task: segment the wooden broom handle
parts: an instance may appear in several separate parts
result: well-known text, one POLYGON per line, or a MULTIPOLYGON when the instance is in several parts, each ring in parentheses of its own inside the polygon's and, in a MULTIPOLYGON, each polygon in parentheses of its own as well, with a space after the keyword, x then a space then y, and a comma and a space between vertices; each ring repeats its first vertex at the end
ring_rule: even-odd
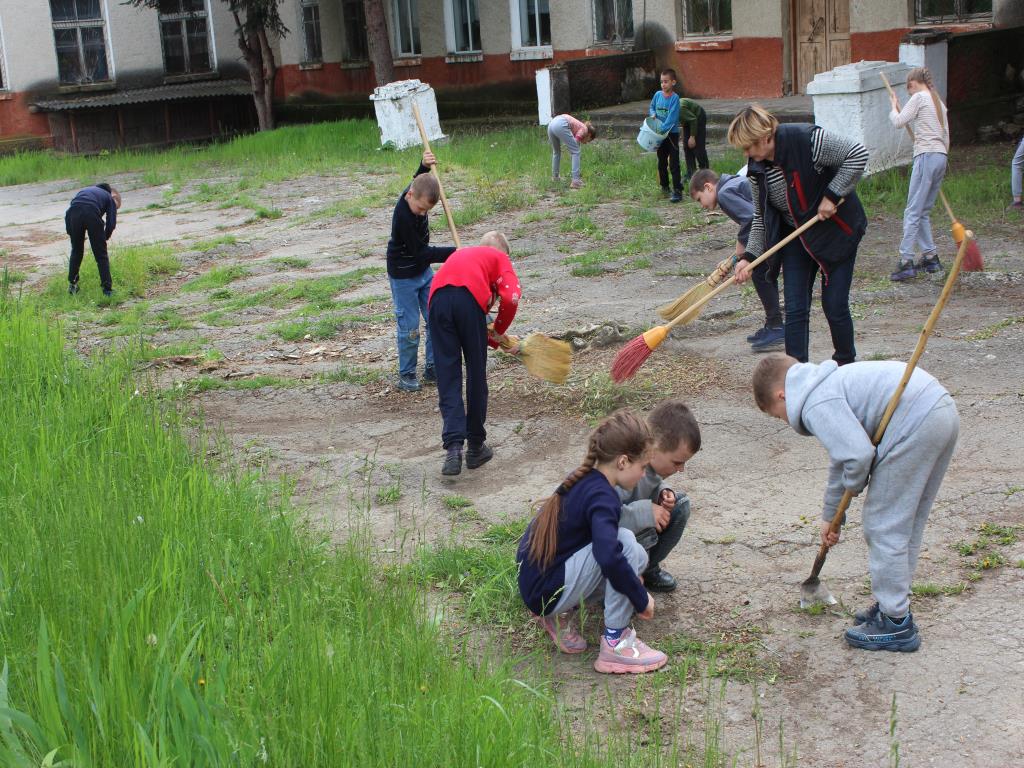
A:
MULTIPOLYGON (((940 186, 939 192, 939 196, 950 219, 954 223, 958 222, 944 193, 940 186)), ((898 99, 885 74, 880 72, 879 74, 882 81, 891 96, 898 99)), ((916 139, 909 124, 904 126, 912 142, 916 139)))
MULTIPOLYGON (((961 244, 943 289, 921 332, 917 344, 898 385, 890 399, 872 439, 873 446, 877 446, 880 442, 895 410, 918 362, 923 353, 928 339, 951 293, 961 268, 969 240, 974 238, 973 232, 967 231, 961 244)), ((854 495, 848 489, 843 494, 829 528, 830 533, 838 533, 844 519, 846 511, 854 495)), ((829 548, 826 544, 822 542, 810 578, 818 576, 829 548)))
MULTIPOLYGON (((435 163, 430 170, 438 182, 440 198, 447 220, 452 237, 456 247, 461 249, 461 244, 447 198, 445 194, 442 182, 435 163)), ((414 100, 411 105, 421 138, 422 143, 425 151, 431 151, 429 141, 423 124, 418 106, 414 100)))
MULTIPOLYGON (((720 284, 684 312, 666 324, 666 328, 670 329, 681 323, 688 322, 709 301, 726 288, 735 283, 735 273, 720 284)), ((752 269, 780 250, 816 223, 822 219, 816 215, 806 222, 751 262, 748 269, 752 269)), ((843 204, 844 199, 840 199, 836 206, 843 204)))

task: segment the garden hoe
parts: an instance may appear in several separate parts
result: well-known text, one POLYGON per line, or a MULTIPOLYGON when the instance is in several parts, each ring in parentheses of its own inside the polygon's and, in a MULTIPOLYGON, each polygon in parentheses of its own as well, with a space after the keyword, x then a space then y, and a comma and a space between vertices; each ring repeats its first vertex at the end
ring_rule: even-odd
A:
MULTIPOLYGON (((872 439, 873 445, 878 446, 923 351, 928 339, 951 293, 960 271, 970 244, 973 240, 973 232, 967 230, 950 271, 943 289, 921 332, 918 342, 896 389, 890 399, 872 439)), ((833 605, 837 602, 819 576, 830 548, 824 541, 820 547, 809 577, 801 584, 800 599, 800 608, 807 608, 816 604, 833 605)), ((854 495, 848 489, 843 495, 829 527, 830 533, 837 533, 844 522, 846 511, 854 495)))

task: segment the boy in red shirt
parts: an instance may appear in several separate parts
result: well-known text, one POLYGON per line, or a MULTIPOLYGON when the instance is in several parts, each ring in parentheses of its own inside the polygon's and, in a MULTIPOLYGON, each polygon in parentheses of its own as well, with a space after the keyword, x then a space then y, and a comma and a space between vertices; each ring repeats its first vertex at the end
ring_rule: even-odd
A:
POLYGON ((442 442, 447 452, 442 471, 443 475, 458 475, 462 468, 464 442, 468 439, 466 466, 472 470, 492 459, 493 451, 484 443, 487 402, 486 362, 487 346, 498 348, 498 338, 506 332, 516 312, 521 292, 520 283, 508 255, 509 243, 502 233, 492 231, 484 235, 480 246, 457 249, 434 275, 429 298, 428 325, 433 347, 440 408, 443 420, 442 442), (499 299, 499 310, 492 330, 488 329, 487 313, 499 299), (462 396, 462 363, 464 357, 466 366, 466 403, 462 396))

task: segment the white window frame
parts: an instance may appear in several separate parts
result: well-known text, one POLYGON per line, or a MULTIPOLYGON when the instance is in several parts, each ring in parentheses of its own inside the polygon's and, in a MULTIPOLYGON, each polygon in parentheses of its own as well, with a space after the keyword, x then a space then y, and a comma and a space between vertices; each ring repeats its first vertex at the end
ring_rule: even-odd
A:
MULTIPOLYGON (((458 50, 456 46, 457 40, 455 25, 455 16, 453 3, 457 2, 465 4, 470 2, 477 3, 477 14, 479 18, 479 0, 445 0, 443 5, 446 34, 446 45, 448 53, 448 59, 463 57, 467 59, 482 60, 482 40, 475 41, 476 47, 465 50, 458 50)), ((481 22, 481 38, 483 24, 481 22)))
POLYGON ((84 23, 80 20, 69 21, 53 19, 53 10, 49 0, 47 0, 47 9, 51 19, 50 28, 51 38, 54 42, 54 51, 57 68, 58 81, 61 88, 88 88, 94 86, 110 86, 115 80, 114 60, 108 23, 109 11, 106 0, 102 2, 98 21, 90 19, 84 23), (84 65, 84 48, 80 30, 85 27, 93 28, 97 27, 101 28, 104 45, 104 52, 107 68, 107 79, 103 80, 75 83, 65 83, 61 81, 59 57, 57 55, 56 40, 52 33, 57 30, 75 29, 77 33, 79 55, 84 65))
POLYGON ((993 9, 988 12, 973 14, 962 14, 955 12, 952 17, 940 16, 923 16, 921 10, 922 0, 914 0, 913 7, 914 23, 918 25, 933 25, 979 23, 991 23, 993 19, 996 0, 992 1, 993 9))
POLYGON ((297 5, 298 17, 298 28, 301 32, 303 52, 302 55, 302 64, 322 64, 323 60, 323 42, 321 10, 321 4, 320 0, 301 0, 297 5), (304 12, 306 7, 316 7, 317 11, 316 25, 317 29, 317 35, 319 39, 320 55, 317 59, 313 57, 309 49, 305 26, 305 14, 304 12))
MULTIPOLYGON (((589 0, 591 15, 593 41, 594 45, 625 45, 635 40, 636 34, 635 22, 632 36, 627 38, 621 38, 617 40, 602 38, 598 38, 596 4, 600 0, 589 0)), ((612 8, 618 23, 618 6, 616 1, 612 0, 612 8)), ((632 9, 632 0, 631 1, 631 11, 632 9)), ((617 22, 616 27, 620 26, 617 22)))
MULTIPOLYGON (((537 46, 524 45, 522 40, 521 23, 521 0, 509 0, 511 27, 511 48, 510 59, 515 60, 553 59, 553 45, 550 43, 537 46)), ((549 2, 549 14, 551 4, 549 2)))
MULTIPOLYGON (((730 18, 730 28, 728 31, 704 32, 688 32, 688 3, 695 0, 680 0, 680 4, 682 24, 681 36, 691 40, 709 40, 727 38, 733 38, 732 20, 730 18)), ((711 0, 699 0, 706 3, 711 0)), ((730 6, 730 15, 732 10, 730 6)))
POLYGON ((413 2, 416 6, 415 13, 417 17, 416 22, 418 26, 420 11, 418 0, 392 0, 391 6, 392 16, 393 39, 392 43, 395 58, 407 59, 420 58, 422 54, 422 27, 420 31, 420 51, 415 51, 415 39, 412 35, 412 26, 413 2), (408 50, 403 50, 402 39, 402 32, 404 28, 409 36, 409 43, 408 50), (408 10, 408 15, 403 19, 402 8, 403 3, 408 10))
POLYGON ((215 42, 212 30, 213 25, 210 7, 210 0, 203 0, 203 12, 187 13, 161 14, 158 9, 158 32, 160 36, 162 62, 165 72, 165 77, 176 78, 202 77, 217 73, 217 62, 215 42), (166 73, 167 62, 164 48, 163 23, 177 21, 182 24, 184 38, 186 63, 189 60, 186 20, 203 18, 205 22, 209 59, 209 69, 200 71, 188 71, 181 73, 166 73))

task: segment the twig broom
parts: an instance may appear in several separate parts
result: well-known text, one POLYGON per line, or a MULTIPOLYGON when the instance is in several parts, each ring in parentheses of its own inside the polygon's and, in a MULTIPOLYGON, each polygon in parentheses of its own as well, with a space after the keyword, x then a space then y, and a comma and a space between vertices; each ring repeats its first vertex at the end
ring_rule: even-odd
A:
POLYGON ((657 312, 664 320, 671 320, 678 316, 698 302, 726 279, 733 266, 731 257, 720 262, 715 269, 701 282, 679 296, 673 301, 658 308, 657 312))
MULTIPOLYGON (((983 271, 984 267, 981 252, 976 240, 972 237, 968 242, 967 250, 963 259, 962 271, 983 271)), ((944 193, 940 186, 939 195, 945 209, 951 221, 951 235, 959 251, 965 239, 966 230, 963 224, 956 218, 944 193)), ((880 78, 891 96, 897 97, 885 74, 880 72, 880 78)), ((912 142, 914 141, 914 133, 910 126, 906 124, 905 128, 912 142)))
MULTIPOLYGON (((735 282, 735 274, 708 292, 691 306, 665 325, 657 326, 634 338, 615 357, 612 364, 611 376, 614 381, 620 383, 634 376, 653 351, 667 338, 669 332, 673 327, 692 321, 712 298, 735 282)), ((806 222, 750 263, 748 269, 752 269, 780 250, 820 220, 820 216, 816 216, 806 222)))
MULTIPOLYGON (((564 383, 568 376, 571 364, 571 348, 568 343, 551 338, 539 333, 532 333, 520 340, 513 336, 502 336, 497 338, 500 346, 507 351, 518 343, 518 354, 528 371, 533 375, 545 380, 560 384, 564 383)), ((436 165, 431 167, 431 172, 438 181, 441 202, 453 240, 457 248, 461 247, 461 243, 436 165)), ((413 102, 412 109, 425 151, 431 151, 429 142, 417 104, 413 102)))

